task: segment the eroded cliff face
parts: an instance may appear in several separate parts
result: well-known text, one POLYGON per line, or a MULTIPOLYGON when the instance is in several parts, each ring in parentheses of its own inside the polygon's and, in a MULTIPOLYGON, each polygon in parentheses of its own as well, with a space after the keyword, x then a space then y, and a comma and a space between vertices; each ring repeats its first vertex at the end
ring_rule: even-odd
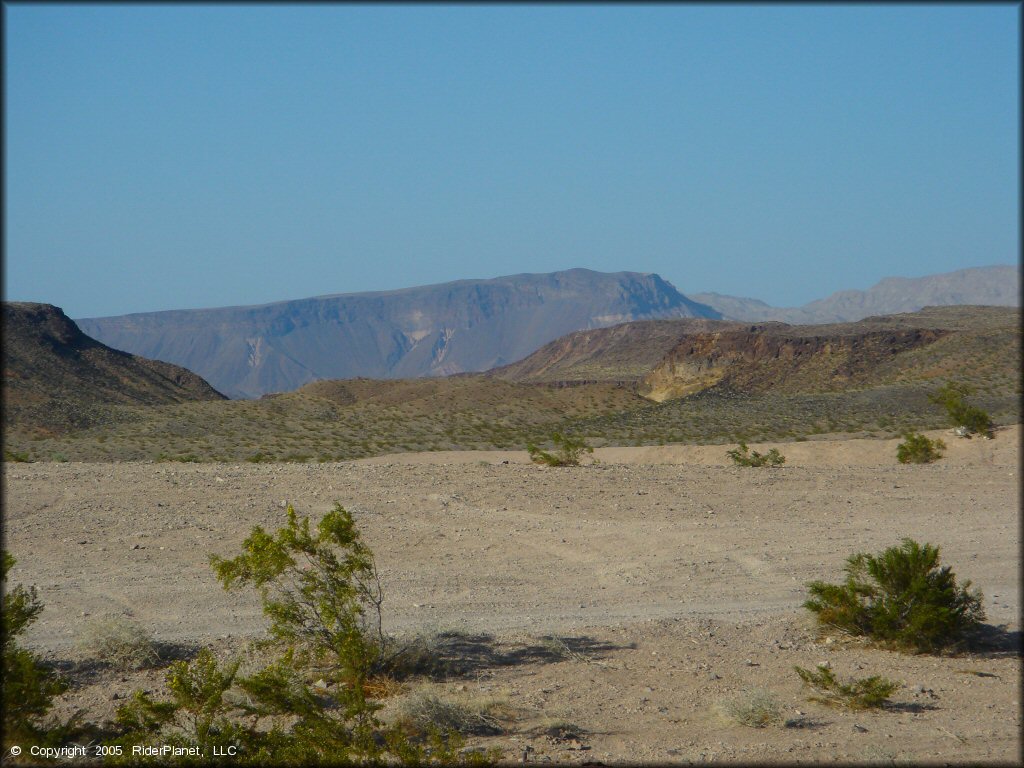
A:
POLYGON ((947 335, 950 331, 927 329, 891 330, 841 334, 806 335, 806 330, 780 324, 751 325, 745 329, 695 333, 684 336, 640 383, 639 394, 658 402, 685 396, 722 382, 739 391, 830 391, 856 386, 859 377, 877 376, 877 371, 901 353, 930 344, 947 335))
POLYGON ((601 381, 635 383, 652 370, 685 334, 739 327, 743 324, 700 318, 667 319, 626 323, 611 327, 579 331, 559 338, 545 345, 527 357, 514 363, 491 370, 489 375, 517 382, 541 382, 555 384, 601 381))

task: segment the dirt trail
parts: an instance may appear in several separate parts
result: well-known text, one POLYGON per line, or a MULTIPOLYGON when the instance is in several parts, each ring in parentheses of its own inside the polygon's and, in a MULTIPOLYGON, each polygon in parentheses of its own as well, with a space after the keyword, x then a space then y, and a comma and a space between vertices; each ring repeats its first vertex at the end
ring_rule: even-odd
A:
MULTIPOLYGON (((843 561, 852 551, 877 551, 907 536, 942 546, 943 561, 984 591, 990 625, 1000 625, 1004 644, 1019 630, 1019 427, 1001 431, 993 441, 958 440, 943 432, 949 455, 932 466, 900 466, 894 460, 896 441, 849 440, 777 444, 788 459, 783 469, 726 467, 725 445, 599 449, 597 465, 563 469, 536 468, 521 451, 408 454, 331 465, 145 464, 4 464, 6 546, 19 559, 12 581, 37 585, 46 609, 26 640, 55 658, 75 656, 74 643, 88 622, 103 615, 127 615, 145 624, 162 642, 238 644, 261 633, 265 623, 252 596, 223 593, 208 566, 209 554, 234 555, 253 525, 277 528, 290 501, 299 513, 319 517, 337 501, 353 511, 385 577, 388 629, 397 633, 448 629, 485 638, 494 648, 537 645, 546 634, 575 639, 588 653, 480 670, 468 688, 505 696, 522 711, 514 733, 490 739, 517 756, 529 745, 532 759, 625 761, 887 759, 970 761, 1016 760, 1019 749, 1019 657, 1001 652, 964 660, 911 657, 853 645, 819 643, 801 606, 812 579, 839 580, 843 561), (884 674, 905 681, 902 710, 864 715, 808 703, 791 666, 810 666, 828 657, 844 675, 884 674), (808 728, 748 729, 715 716, 715 703, 758 686, 777 693, 790 718, 810 717, 808 728), (530 731, 551 717, 571 719, 587 732, 581 746, 530 731)), ((114 677, 78 691, 81 702, 110 709, 107 687, 121 685, 114 677)))

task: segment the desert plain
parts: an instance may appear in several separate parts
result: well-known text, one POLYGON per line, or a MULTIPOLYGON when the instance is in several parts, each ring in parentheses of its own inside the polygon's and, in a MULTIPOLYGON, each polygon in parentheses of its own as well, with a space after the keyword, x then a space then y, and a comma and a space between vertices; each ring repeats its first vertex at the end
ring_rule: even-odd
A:
MULTIPOLYGON (((788 459, 783 468, 733 468, 722 445, 602 448, 585 467, 547 468, 530 464, 525 451, 407 453, 346 462, 263 464, 118 462, 4 463, 4 545, 18 560, 10 581, 36 586, 45 609, 23 643, 74 674, 74 688, 60 700, 58 714, 81 708, 93 719, 111 718, 120 700, 137 687, 160 693, 164 672, 158 668, 126 673, 84 662, 78 640, 91 620, 123 616, 142 624, 162 646, 186 653, 209 644, 227 659, 267 630, 255 594, 223 592, 208 563, 209 555, 234 556, 255 524, 273 530, 284 523, 287 504, 316 521, 337 502, 352 511, 383 578, 385 630, 399 637, 430 636, 457 661, 448 676, 408 684, 460 701, 498 700, 507 714, 502 734, 469 737, 469 746, 497 746, 508 763, 690 763, 705 762, 933 764, 1017 763, 1021 757, 1019 426, 999 428, 993 440, 955 438, 946 429, 926 433, 948 443, 946 457, 931 465, 898 465, 894 440, 816 439, 751 447, 779 447, 788 459), (904 655, 819 629, 803 606, 809 580, 841 581, 844 559, 855 552, 878 552, 906 537, 941 546, 942 562, 985 593, 986 637, 964 654, 904 655), (885 710, 851 711, 812 701, 793 669, 826 662, 842 678, 882 675, 904 683, 885 710), (775 698, 783 720, 758 729, 726 717, 729 703, 761 694, 775 698)), ((407 692, 387 701, 385 717, 407 692)))

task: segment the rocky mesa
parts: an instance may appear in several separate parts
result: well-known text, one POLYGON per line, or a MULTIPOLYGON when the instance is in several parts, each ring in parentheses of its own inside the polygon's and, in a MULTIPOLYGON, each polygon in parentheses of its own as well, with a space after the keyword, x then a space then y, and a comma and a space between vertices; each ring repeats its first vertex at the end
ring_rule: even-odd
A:
POLYGON ((658 275, 632 272, 600 273, 582 268, 547 274, 524 274, 485 280, 469 280, 384 292, 340 294, 257 306, 147 313, 79 320, 82 329, 107 344, 136 354, 162 359, 190 368, 232 397, 256 397, 273 392, 290 391, 317 379, 378 378, 406 378, 483 371, 523 358, 542 345, 571 331, 657 317, 719 317, 711 308, 686 298, 658 275))

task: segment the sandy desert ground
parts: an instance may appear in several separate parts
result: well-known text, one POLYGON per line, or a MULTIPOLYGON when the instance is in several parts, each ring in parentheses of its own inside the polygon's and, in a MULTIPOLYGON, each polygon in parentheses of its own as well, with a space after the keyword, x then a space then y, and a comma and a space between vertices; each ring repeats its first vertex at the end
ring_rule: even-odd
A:
MULTIPOLYGON (((104 616, 132 616, 166 644, 210 643, 228 654, 263 633, 265 624, 253 595, 223 593, 208 566, 209 553, 233 557, 254 524, 276 529, 283 521, 286 502, 317 519, 337 501, 353 512, 385 578, 387 630, 399 634, 455 632, 467 655, 466 673, 430 685, 454 698, 494 697, 517 713, 506 734, 469 741, 502 747, 509 762, 657 762, 1017 762, 1020 758, 1020 626, 1019 427, 1010 427, 990 441, 958 439, 943 431, 948 456, 932 466, 897 465, 894 440, 820 440, 780 445, 788 464, 776 470, 728 467, 724 445, 598 449, 592 466, 556 469, 529 465, 525 452, 411 454, 328 464, 4 464, 6 546, 19 560, 11 581, 36 585, 46 608, 25 643, 64 664, 77 659, 76 639, 88 622, 104 616), (984 591, 991 638, 989 649, 953 657, 909 656, 819 635, 802 604, 808 580, 840 580, 844 558, 856 551, 877 552, 907 536, 942 546, 943 562, 984 591), (842 677, 880 674, 904 682, 886 711, 852 712, 809 701, 793 668, 826 661, 842 677), (788 723, 758 729, 723 718, 719 704, 765 690, 779 700, 788 723), (576 726, 575 735, 549 727, 559 721, 576 726)), ((62 707, 87 706, 95 717, 110 716, 122 695, 136 687, 160 689, 159 669, 124 675, 98 669, 74 689, 62 707)))

